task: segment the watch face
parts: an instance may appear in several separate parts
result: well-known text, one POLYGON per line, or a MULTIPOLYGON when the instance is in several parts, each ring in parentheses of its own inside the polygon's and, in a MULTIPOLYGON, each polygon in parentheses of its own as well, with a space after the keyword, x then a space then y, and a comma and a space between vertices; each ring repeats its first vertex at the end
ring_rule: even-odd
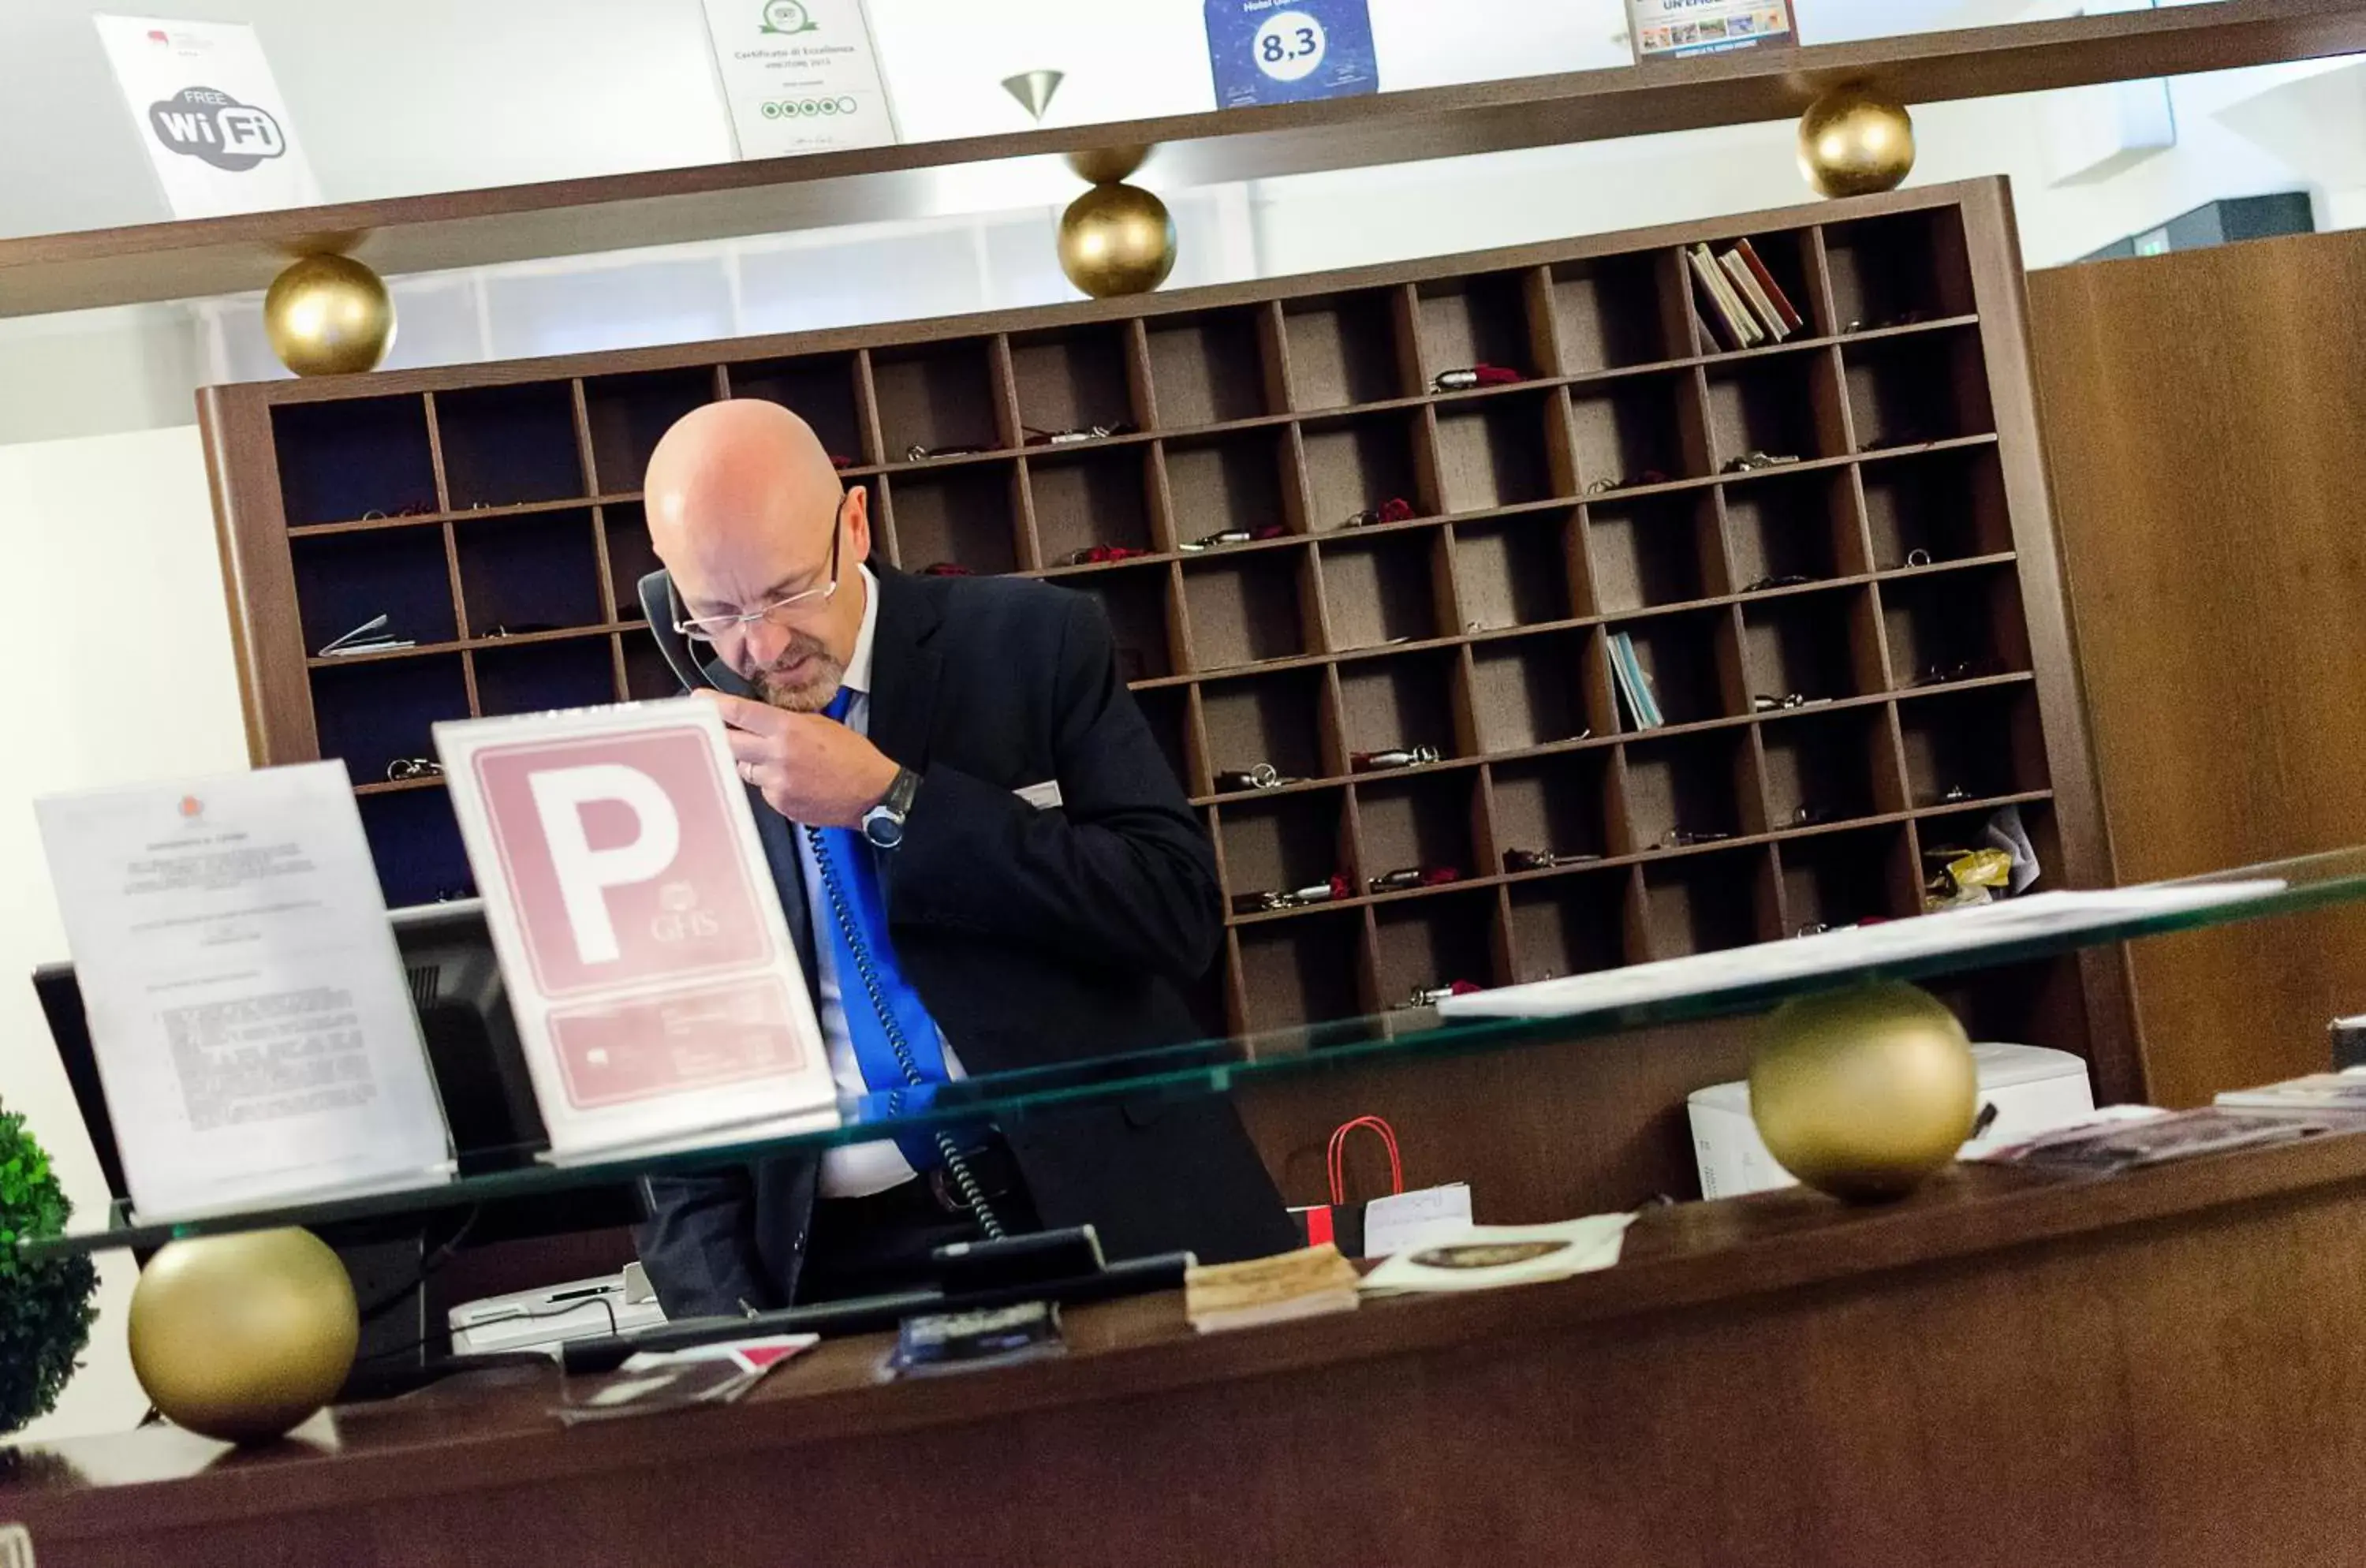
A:
POLYGON ((874 847, 884 850, 893 850, 899 846, 904 837, 904 824, 900 817, 883 809, 875 808, 865 816, 862 826, 865 836, 874 847))

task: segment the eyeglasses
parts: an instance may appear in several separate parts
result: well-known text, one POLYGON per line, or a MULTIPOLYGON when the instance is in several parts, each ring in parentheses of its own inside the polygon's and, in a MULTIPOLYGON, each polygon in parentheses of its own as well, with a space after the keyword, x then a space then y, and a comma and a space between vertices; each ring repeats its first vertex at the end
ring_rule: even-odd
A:
POLYGON ((784 628, 789 614, 798 606, 825 603, 833 598, 840 584, 841 543, 844 531, 843 501, 833 528, 827 584, 790 593, 757 609, 741 614, 686 617, 674 622, 674 630, 680 635, 703 643, 715 644, 727 635, 744 635, 749 628, 760 622, 784 628))
POLYGON ((419 758, 396 759, 388 764, 385 774, 387 781, 397 783, 440 777, 445 773, 442 765, 435 761, 419 758))

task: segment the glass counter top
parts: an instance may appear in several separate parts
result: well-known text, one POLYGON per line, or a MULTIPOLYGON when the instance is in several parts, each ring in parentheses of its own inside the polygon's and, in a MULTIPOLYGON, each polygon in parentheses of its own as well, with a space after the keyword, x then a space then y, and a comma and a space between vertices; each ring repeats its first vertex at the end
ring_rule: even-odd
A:
POLYGON ((120 1204, 78 1216, 64 1235, 19 1242, 28 1257, 156 1247, 175 1238, 287 1225, 319 1227, 384 1217, 465 1210, 487 1203, 620 1183, 646 1174, 686 1174, 939 1125, 1016 1124, 1090 1101, 1219 1094, 1256 1077, 1331 1070, 1383 1057, 1422 1058, 1549 1046, 1652 1026, 1766 1010, 1788 998, 1880 979, 1914 980, 1953 975, 2144 937, 2318 908, 2366 897, 2366 847, 2142 886, 2090 892, 2038 894, 1994 904, 1448 998, 1437 1008, 1410 1008, 1358 1019, 973 1077, 942 1089, 926 1112, 889 1115, 881 1095, 841 1100, 839 1127, 658 1154, 643 1152, 561 1166, 531 1159, 422 1187, 280 1202, 202 1217, 143 1224, 120 1204))

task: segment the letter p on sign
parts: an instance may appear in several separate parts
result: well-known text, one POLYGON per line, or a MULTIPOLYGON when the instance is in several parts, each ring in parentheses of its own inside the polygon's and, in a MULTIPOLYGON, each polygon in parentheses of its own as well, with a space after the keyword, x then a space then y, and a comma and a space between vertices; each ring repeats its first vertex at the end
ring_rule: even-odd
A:
POLYGON ((772 895, 768 867, 718 718, 614 712, 456 722, 437 728, 455 804, 498 943, 505 929, 515 933, 502 957, 514 1007, 529 993, 554 999, 648 987, 771 962, 786 931, 765 908, 772 895), (693 908, 702 917, 692 930, 679 916, 693 908))
POLYGON ((638 770, 618 763, 597 763, 534 773, 527 780, 551 857, 551 864, 580 959, 587 965, 616 962, 622 954, 607 897, 612 889, 656 879, 672 866, 681 848, 681 825, 672 802, 656 781, 638 770), (626 807, 634 821, 633 835, 618 844, 594 849, 586 827, 586 807, 604 801, 626 807))

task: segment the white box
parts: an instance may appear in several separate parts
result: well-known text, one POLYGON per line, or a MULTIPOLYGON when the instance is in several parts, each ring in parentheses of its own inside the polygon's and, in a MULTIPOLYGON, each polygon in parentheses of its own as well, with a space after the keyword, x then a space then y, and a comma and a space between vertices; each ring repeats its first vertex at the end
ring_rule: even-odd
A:
MULTIPOLYGON (((1994 1105, 1997 1114, 1982 1136, 1964 1145, 1958 1157, 1971 1157, 2088 1115, 2095 1109, 2085 1063, 2076 1055, 2052 1049, 2012 1043, 1975 1043, 1982 1105, 1994 1105)), ((1704 1198, 1718 1199, 1797 1185, 1768 1152, 1751 1117, 1747 1081, 1734 1081, 1704 1088, 1688 1096, 1688 1108, 1704 1198)))
POLYGON ((461 1303, 450 1309, 447 1319, 455 1355, 536 1350, 558 1358, 562 1345, 570 1340, 606 1337, 659 1325, 668 1320, 656 1300, 643 1297, 634 1287, 641 1267, 634 1263, 619 1275, 568 1282, 461 1303))

